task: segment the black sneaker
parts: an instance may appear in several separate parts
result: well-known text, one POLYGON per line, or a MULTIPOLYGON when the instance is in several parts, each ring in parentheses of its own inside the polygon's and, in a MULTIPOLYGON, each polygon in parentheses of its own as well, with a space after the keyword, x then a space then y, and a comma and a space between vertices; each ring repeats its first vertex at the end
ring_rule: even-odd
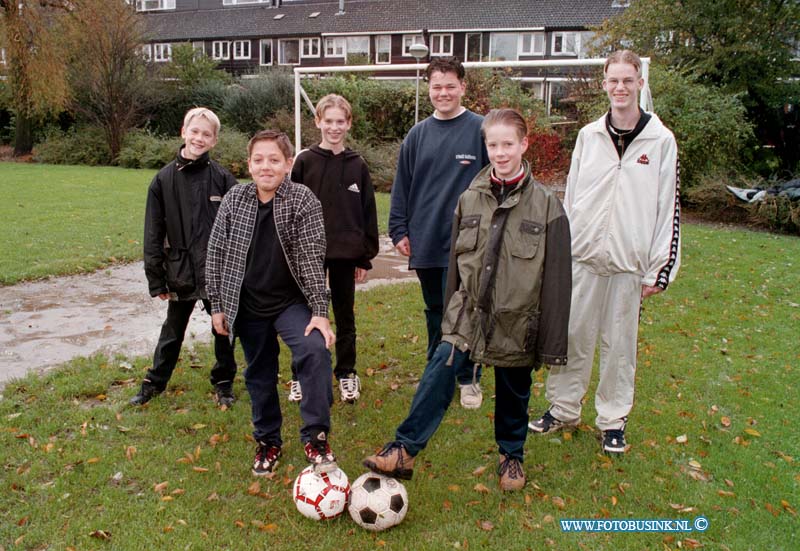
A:
POLYGON ((314 468, 315 473, 327 473, 332 472, 338 469, 335 456, 331 450, 329 443, 327 441, 327 436, 325 432, 320 432, 317 436, 305 444, 304 449, 307 459, 314 468))
POLYGON ((140 406, 146 404, 154 397, 163 392, 163 389, 159 389, 148 381, 146 380, 142 382, 140 390, 134 397, 129 400, 129 404, 133 406, 140 406))
POLYGON ((620 454, 626 452, 626 443, 624 435, 624 429, 615 429, 603 431, 603 438, 602 443, 604 452, 620 454))
POLYGON ((214 397, 215 402, 222 408, 226 409, 231 408, 235 401, 235 397, 232 390, 233 386, 231 382, 223 382, 215 384, 214 397))
POLYGON ((259 442, 256 452, 251 471, 254 476, 265 476, 274 471, 282 454, 281 448, 271 444, 267 444, 259 442))
POLYGON ((576 427, 576 424, 563 422, 551 415, 550 410, 547 410, 539 419, 529 422, 528 427, 531 432, 545 434, 568 428, 576 427))

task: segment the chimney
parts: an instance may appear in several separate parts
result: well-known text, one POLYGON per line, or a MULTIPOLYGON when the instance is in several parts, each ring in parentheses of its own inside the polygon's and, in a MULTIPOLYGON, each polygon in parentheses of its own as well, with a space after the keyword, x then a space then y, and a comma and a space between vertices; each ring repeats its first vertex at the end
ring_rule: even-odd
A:
POLYGON ((339 0, 339 10, 336 15, 344 15, 345 13, 344 4, 344 0, 339 0))

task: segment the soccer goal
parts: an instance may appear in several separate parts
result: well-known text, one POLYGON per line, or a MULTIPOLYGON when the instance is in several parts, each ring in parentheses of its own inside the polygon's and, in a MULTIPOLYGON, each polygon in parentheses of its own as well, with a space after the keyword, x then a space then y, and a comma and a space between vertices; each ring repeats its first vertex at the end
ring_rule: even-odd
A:
MULTIPOLYGON (((354 66, 294 67, 294 104, 295 126, 295 147, 298 152, 301 148, 301 117, 302 103, 304 102, 313 114, 315 110, 315 106, 302 86, 302 79, 304 75, 321 75, 333 73, 354 72, 368 72, 373 73, 407 71, 424 71, 428 63, 416 64, 358 65, 354 66)), ((562 67, 571 68, 604 66, 605 58, 594 58, 590 59, 566 60, 497 61, 489 62, 463 62, 465 69, 476 68, 545 68, 562 67)), ((650 58, 645 56, 642 60, 642 74, 644 81, 644 86, 640 95, 640 106, 646 111, 653 111, 653 103, 649 85, 649 76, 650 58)), ((566 77, 541 77, 540 81, 546 83, 566 80, 566 77)), ((549 108, 551 101, 550 86, 545 86, 546 91, 544 100, 549 108)), ((409 80, 406 76, 402 80, 409 80)))

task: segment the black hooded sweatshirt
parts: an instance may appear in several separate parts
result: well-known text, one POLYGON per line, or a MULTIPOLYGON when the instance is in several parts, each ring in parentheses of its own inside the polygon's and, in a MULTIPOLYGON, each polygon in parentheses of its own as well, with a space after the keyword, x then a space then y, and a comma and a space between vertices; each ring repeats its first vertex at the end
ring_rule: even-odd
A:
POLYGON ((315 145, 298 153, 293 166, 291 180, 309 187, 322 204, 327 243, 326 260, 352 260, 356 266, 367 269, 371 268, 370 260, 377 255, 379 246, 375 198, 369 170, 363 158, 357 153, 348 148, 338 154, 315 145))

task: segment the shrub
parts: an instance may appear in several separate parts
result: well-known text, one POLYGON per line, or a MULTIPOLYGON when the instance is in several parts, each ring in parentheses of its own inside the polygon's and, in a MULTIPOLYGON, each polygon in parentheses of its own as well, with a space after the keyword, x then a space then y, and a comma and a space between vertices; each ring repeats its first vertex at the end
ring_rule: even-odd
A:
POLYGON ((534 128, 528 133, 529 146, 524 156, 530 163, 533 174, 537 179, 547 182, 560 179, 568 168, 569 157, 566 153, 561 137, 552 131, 534 128))
POLYGON ((200 106, 209 108, 223 119, 223 107, 229 85, 219 80, 204 80, 193 86, 189 87, 178 88, 162 82, 153 84, 151 103, 152 107, 147 115, 146 128, 156 134, 172 137, 179 134, 185 113, 191 108, 200 106))
POLYGON ((128 134, 118 157, 118 165, 128 168, 140 168, 159 169, 169 162, 174 158, 182 142, 181 137, 160 137, 144 130, 136 130, 128 134))
POLYGON ((249 136, 243 133, 233 130, 223 130, 220 134, 217 146, 212 150, 211 157, 229 170, 232 174, 238 178, 245 178, 249 177, 247 162, 247 145, 249 140, 249 136))
POLYGON ((387 142, 373 143, 353 140, 349 140, 348 145, 363 156, 369 168, 372 181, 376 191, 389 192, 391 188, 396 171, 397 160, 399 153, 401 141, 397 140, 387 142))
POLYGON ((281 109, 292 110, 294 98, 294 86, 292 76, 287 72, 274 70, 251 78, 244 78, 236 85, 228 88, 223 107, 222 118, 235 129, 249 135, 253 134, 264 127, 264 122, 281 109))
POLYGON ((55 164, 86 165, 108 165, 111 161, 111 153, 103 129, 93 126, 82 125, 73 127, 67 131, 53 129, 47 132, 43 141, 34 146, 33 157, 36 162, 55 164))
POLYGON ((783 196, 771 196, 767 195, 763 200, 748 206, 751 220, 761 225, 764 225, 769 228, 795 234, 800 234, 800 202, 791 200, 783 196))
MULTIPOLYGON (((264 121, 264 128, 281 131, 287 134, 294 146, 294 129, 295 121, 293 112, 285 109, 280 109, 276 114, 264 121)), ((306 148, 314 144, 319 143, 320 138, 320 134, 314 123, 314 118, 306 108, 304 108, 301 115, 301 148, 306 148)))

